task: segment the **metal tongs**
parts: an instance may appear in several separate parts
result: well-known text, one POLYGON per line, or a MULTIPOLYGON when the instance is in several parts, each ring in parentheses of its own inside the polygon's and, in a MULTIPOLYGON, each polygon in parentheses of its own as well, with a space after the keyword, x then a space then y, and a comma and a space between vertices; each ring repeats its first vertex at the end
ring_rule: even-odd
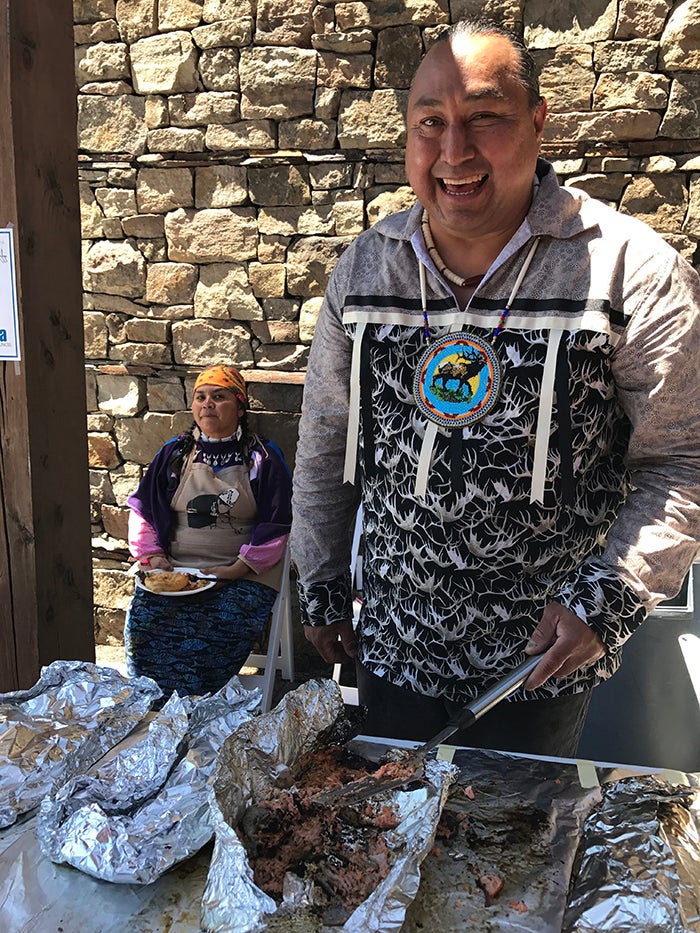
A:
POLYGON ((456 732, 469 727, 490 710, 520 687, 543 658, 541 654, 528 657, 505 677, 478 697, 452 718, 442 730, 423 744, 417 747, 409 757, 396 763, 402 768, 412 770, 408 776, 393 778, 377 778, 371 775, 318 794, 313 797, 314 801, 324 805, 339 803, 352 803, 359 802, 380 793, 399 788, 421 778, 423 773, 423 761, 428 753, 442 744, 456 732))

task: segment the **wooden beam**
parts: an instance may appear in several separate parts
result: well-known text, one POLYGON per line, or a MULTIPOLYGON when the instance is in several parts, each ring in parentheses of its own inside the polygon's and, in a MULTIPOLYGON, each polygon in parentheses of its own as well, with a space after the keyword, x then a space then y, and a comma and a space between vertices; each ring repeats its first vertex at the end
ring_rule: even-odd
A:
POLYGON ((94 660, 89 502, 81 276, 72 0, 0 0, 0 227, 14 225, 21 362, 0 361, 0 692, 32 686, 42 665, 58 659, 94 660))

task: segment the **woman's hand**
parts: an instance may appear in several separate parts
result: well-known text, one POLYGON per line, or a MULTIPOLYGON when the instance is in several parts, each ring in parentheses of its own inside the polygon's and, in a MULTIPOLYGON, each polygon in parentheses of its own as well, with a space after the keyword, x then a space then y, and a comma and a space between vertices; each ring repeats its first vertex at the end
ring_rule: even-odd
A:
POLYGON ((202 573, 208 575, 215 576, 220 579, 225 579, 234 581, 242 578, 251 568, 243 561, 238 559, 231 564, 216 566, 202 569, 202 573))
POLYGON ((169 572, 173 570, 173 566, 166 556, 163 554, 152 554, 139 561, 140 568, 145 571, 152 570, 163 570, 169 572))

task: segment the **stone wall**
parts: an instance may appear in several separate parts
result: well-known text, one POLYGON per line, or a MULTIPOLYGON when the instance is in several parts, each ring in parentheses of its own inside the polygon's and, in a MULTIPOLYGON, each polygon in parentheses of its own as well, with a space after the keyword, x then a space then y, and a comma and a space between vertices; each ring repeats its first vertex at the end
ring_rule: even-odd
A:
POLYGON ((562 180, 650 223, 693 262, 700 236, 700 146, 698 120, 700 81, 700 7, 692 0, 590 0, 583 2, 541 0, 349 0, 75 0, 75 40, 84 261, 84 302, 93 531, 96 636, 98 643, 119 642, 131 585, 127 569, 125 500, 160 444, 190 424, 189 403, 194 376, 206 363, 231 362, 246 373, 257 429, 276 437, 293 463, 305 363, 321 298, 334 262, 353 237, 387 213, 412 203, 403 168, 403 113, 411 76, 422 54, 446 24, 479 9, 521 28, 538 62, 550 114, 543 152, 555 163, 562 180))

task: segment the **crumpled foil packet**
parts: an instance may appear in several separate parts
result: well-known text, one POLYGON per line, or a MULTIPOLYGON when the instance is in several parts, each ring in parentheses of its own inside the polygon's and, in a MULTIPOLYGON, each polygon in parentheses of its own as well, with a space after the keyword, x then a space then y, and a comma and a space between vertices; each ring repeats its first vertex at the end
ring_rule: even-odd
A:
MULTIPOLYGON (((564 918, 563 933, 640 933, 683 933, 700 930, 700 806, 697 788, 672 785, 655 776, 628 778, 603 786, 603 803, 586 820, 575 867, 568 908, 564 918)), ((696 781, 698 776, 689 774, 689 780, 696 781)))
POLYGON ((497 931, 501 933, 560 933, 572 868, 584 821, 602 797, 598 785, 583 787, 576 762, 528 758, 490 750, 457 748, 452 760, 461 770, 457 781, 451 786, 441 819, 443 826, 438 845, 422 866, 420 890, 408 909, 401 933, 423 933, 427 931, 497 931), (501 890, 492 898, 483 886, 482 879, 495 877, 504 882, 501 890), (451 824, 455 831, 446 833, 451 824))
MULTIPOLYGON (((294 914, 309 906, 307 886, 301 881, 291 881, 279 910, 275 901, 256 886, 247 856, 234 828, 248 806, 269 796, 277 781, 302 754, 313 749, 343 713, 342 695, 335 681, 310 681, 286 695, 275 710, 242 727, 224 743, 211 789, 213 817, 216 831, 214 851, 202 901, 201 926, 209 933, 242 933, 264 929, 267 923, 281 919, 280 929, 297 929, 295 922, 303 918, 294 914)), ((458 769, 443 761, 427 761, 424 772, 429 783, 415 791, 395 791, 384 798, 399 814, 400 822, 389 845, 405 847, 386 877, 363 903, 359 905, 341 928, 346 933, 387 933, 400 930, 408 904, 415 895, 420 881, 420 864, 432 846, 443 803, 458 769)), ((314 925, 317 931, 331 928, 314 925)))
POLYGON ((173 695, 149 723, 146 733, 92 769, 90 774, 77 776, 42 802, 39 815, 38 836, 42 852, 54 862, 65 862, 92 876, 113 882, 150 884, 172 866, 194 854, 213 837, 207 783, 215 765, 219 748, 230 734, 259 710, 261 690, 246 690, 235 676, 216 694, 198 699, 173 695))
POLYGON ((129 680, 113 669, 79 661, 56 661, 42 669, 39 681, 28 690, 0 694, 0 829, 10 826, 23 814, 37 807, 45 795, 57 789, 74 775, 82 773, 132 730, 143 718, 155 700, 163 694, 151 678, 141 677, 129 680))

